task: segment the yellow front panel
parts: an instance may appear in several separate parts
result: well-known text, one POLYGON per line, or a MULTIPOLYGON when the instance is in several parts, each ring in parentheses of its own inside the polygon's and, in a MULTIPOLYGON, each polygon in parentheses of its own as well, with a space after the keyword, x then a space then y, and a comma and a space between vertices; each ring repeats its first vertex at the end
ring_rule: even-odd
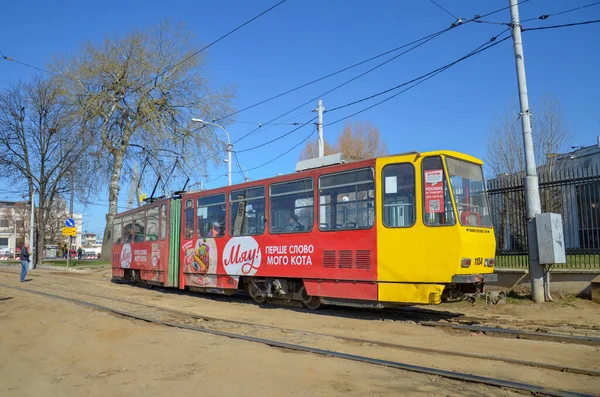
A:
MULTIPOLYGON (((416 172, 416 223, 410 228, 389 228, 383 225, 383 192, 385 180, 378 184, 376 197, 377 215, 378 278, 380 282, 405 283, 433 283, 425 286, 415 285, 404 287, 381 283, 379 287, 379 300, 385 301, 429 303, 431 293, 441 292, 441 283, 450 283, 454 274, 474 274, 493 273, 493 268, 475 264, 475 258, 495 258, 495 241, 492 229, 462 227, 458 222, 452 226, 425 226, 422 219, 423 208, 422 204, 423 200, 421 170, 421 161, 424 157, 444 154, 438 152, 418 155, 414 154, 381 158, 376 161, 377 178, 382 178, 382 168, 387 165, 407 162, 414 165, 416 172), (468 268, 461 268, 461 258, 472 258, 472 265, 468 268)), ((471 162, 477 159, 452 153, 452 157, 463 157, 471 162)))

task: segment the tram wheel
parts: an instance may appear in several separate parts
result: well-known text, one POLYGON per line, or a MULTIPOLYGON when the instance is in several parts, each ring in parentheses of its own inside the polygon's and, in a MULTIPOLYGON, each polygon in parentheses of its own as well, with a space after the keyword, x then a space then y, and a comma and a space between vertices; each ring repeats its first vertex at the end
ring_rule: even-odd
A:
POLYGON ((261 296, 252 296, 253 299, 256 303, 261 304, 265 303, 266 302, 266 298, 261 296))
POLYGON ((249 286, 248 290, 249 294, 253 299, 256 303, 261 304, 266 302, 266 298, 262 293, 258 287, 253 283, 252 282, 249 286))
POLYGON ((308 294, 304 286, 303 286, 301 291, 302 301, 305 307, 311 310, 315 310, 319 309, 322 305, 321 298, 317 296, 312 296, 308 295, 308 294))

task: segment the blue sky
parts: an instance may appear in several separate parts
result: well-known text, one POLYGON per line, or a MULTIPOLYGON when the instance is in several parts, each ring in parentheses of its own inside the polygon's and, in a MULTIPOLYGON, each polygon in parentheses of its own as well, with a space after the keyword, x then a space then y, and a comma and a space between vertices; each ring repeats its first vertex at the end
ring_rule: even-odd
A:
MULTIPOLYGON (((362 60, 448 27, 455 19, 428 1, 374 0, 369 2, 354 0, 289 0, 279 7, 210 48, 206 53, 209 78, 213 87, 236 86, 235 108, 239 109, 362 60)), ((351 121, 368 121, 378 127, 391 152, 449 149, 465 152, 481 158, 485 157, 485 143, 489 128, 496 116, 506 113, 510 105, 518 101, 512 44, 509 40, 454 67, 392 100, 354 117, 351 121)), ((55 2, 22 0, 3 3, 0 29, 0 50, 7 56, 42 68, 59 53, 76 51, 83 40, 100 41, 103 36, 151 26, 165 19, 186 24, 202 45, 210 42, 278 1, 272 0, 168 1, 113 1, 92 2, 59 0, 55 2)), ((562 104, 566 118, 575 135, 574 145, 593 145, 600 134, 600 24, 523 33, 530 101, 534 103, 543 93, 552 93, 562 104)), ((474 49, 502 31, 504 26, 470 23, 455 29, 323 98, 326 110, 402 83, 450 62, 474 49)), ((240 114, 227 128, 234 141, 255 127, 251 123, 264 123, 387 59, 382 58, 240 114)), ((247 168, 253 168, 284 152, 306 137, 313 130, 310 125, 264 148, 239 154, 240 163, 247 168)), ((507 0, 436 0, 454 15, 467 19, 507 6, 507 0)), ((532 0, 520 5, 521 18, 525 19, 570 9, 593 1, 532 0)), ((99 233, 103 232, 107 193, 95 198, 97 205, 75 207, 84 214, 84 229, 99 233)), ((538 21, 527 22, 524 27, 560 24, 600 18, 600 5, 538 21)), ((250 172, 251 180, 293 171, 302 145, 268 166, 250 172)), ((0 89, 21 78, 26 79, 36 71, 15 63, 0 60, 0 89)), ((264 128, 236 145, 236 151, 251 147, 290 131, 291 126, 279 125, 269 129, 264 128)), ((344 124, 326 125, 371 104, 377 100, 325 114, 325 135, 332 143, 344 124)), ((316 107, 316 102, 291 113, 289 122, 304 122, 314 116, 309 112, 316 107)), ((510 20, 509 9, 486 18, 490 21, 506 22, 510 20)), ((204 186, 213 188, 227 183, 227 178, 223 177, 204 186)), ((208 171, 212 176, 227 173, 224 165, 208 171)), ((1 192, 7 185, 0 185, 0 199, 16 199, 1 192)), ((120 196, 125 199, 128 186, 124 185, 120 196)), ((234 174, 234 182, 242 180, 242 175, 234 174)), ((201 175, 192 175, 194 183, 201 175)))

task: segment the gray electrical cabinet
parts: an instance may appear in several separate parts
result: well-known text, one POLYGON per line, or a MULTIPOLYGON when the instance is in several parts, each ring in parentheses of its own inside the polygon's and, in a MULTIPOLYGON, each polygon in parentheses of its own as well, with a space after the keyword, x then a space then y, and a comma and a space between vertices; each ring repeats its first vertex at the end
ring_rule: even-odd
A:
POLYGON ((565 247, 563 233, 562 218, 560 214, 550 213, 543 213, 541 214, 536 214, 535 219, 538 244, 539 260, 540 264, 551 264, 566 263, 565 247))

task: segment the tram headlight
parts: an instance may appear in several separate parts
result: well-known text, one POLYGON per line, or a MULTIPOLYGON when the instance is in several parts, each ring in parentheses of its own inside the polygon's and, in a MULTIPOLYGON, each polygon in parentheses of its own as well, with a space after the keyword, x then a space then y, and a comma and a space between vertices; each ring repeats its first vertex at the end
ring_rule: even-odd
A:
POLYGON ((487 267, 494 267, 495 265, 495 258, 486 258, 484 262, 484 265, 487 267))

